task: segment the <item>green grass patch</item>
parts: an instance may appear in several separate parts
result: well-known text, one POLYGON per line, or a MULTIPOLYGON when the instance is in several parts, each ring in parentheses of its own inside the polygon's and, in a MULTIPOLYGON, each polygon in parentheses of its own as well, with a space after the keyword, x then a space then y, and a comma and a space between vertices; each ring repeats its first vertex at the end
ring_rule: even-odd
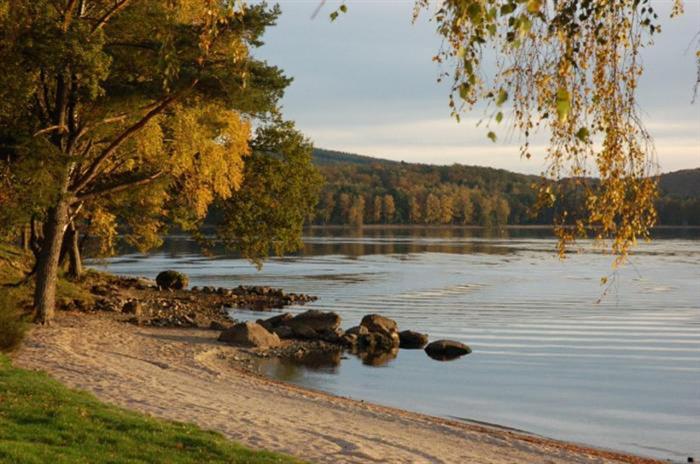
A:
POLYGON ((88 393, 70 390, 45 374, 14 368, 7 357, 0 354, 0 462, 69 464, 86 463, 246 463, 297 463, 301 461, 274 453, 249 450, 229 440, 217 433, 205 431, 193 425, 156 419, 100 402, 88 393))

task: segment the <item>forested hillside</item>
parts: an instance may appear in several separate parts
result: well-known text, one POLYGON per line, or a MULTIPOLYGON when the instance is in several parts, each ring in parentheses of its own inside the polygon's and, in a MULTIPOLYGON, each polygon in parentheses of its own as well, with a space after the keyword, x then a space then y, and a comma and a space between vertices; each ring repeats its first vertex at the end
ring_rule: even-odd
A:
MULTIPOLYGON (((459 225, 552 224, 552 211, 533 212, 536 196, 531 186, 540 180, 536 177, 493 168, 459 165, 444 166, 399 162, 321 149, 314 149, 314 161, 326 179, 314 220, 315 224, 452 224, 459 225)), ((657 202, 661 225, 700 225, 700 168, 665 174, 660 179, 661 196, 657 202)))

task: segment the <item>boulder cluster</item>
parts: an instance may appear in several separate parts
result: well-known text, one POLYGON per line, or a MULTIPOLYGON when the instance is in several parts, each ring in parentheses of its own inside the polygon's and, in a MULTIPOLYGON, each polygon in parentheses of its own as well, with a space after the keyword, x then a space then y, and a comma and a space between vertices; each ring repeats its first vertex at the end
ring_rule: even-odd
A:
POLYGON ((429 336, 412 330, 399 331, 397 323, 392 319, 376 314, 369 314, 363 317, 360 324, 344 331, 340 328, 341 318, 337 313, 309 310, 299 314, 283 313, 270 318, 236 324, 221 333, 219 340, 233 345, 266 349, 277 348, 283 345, 283 340, 315 342, 304 347, 326 347, 328 343, 342 349, 346 349, 357 355, 367 364, 377 365, 382 364, 396 357, 399 348, 410 349, 420 349, 425 347, 426 353, 433 358, 443 360, 453 359, 471 351, 467 346, 455 341, 441 340, 427 345, 429 336))
POLYGON ((84 278, 84 286, 88 291, 83 297, 59 300, 59 308, 68 311, 91 312, 97 311, 112 313, 117 317, 128 316, 126 320, 140 325, 162 327, 213 327, 220 330, 231 325, 229 310, 234 307, 257 310, 270 310, 291 305, 300 305, 316 300, 314 296, 284 292, 280 289, 258 286, 240 286, 233 288, 195 287, 190 290, 186 289, 189 279, 185 275, 175 271, 164 271, 159 274, 155 281, 149 279, 122 277, 98 273, 88 273, 84 278))
POLYGON ((264 311, 274 309, 279 309, 289 305, 303 305, 309 302, 316 301, 317 297, 305 294, 291 293, 286 293, 281 289, 262 286, 244 286, 240 285, 234 288, 214 287, 207 286, 201 287, 194 286, 191 291, 201 295, 216 295, 226 299, 223 306, 243 308, 253 310, 264 311))

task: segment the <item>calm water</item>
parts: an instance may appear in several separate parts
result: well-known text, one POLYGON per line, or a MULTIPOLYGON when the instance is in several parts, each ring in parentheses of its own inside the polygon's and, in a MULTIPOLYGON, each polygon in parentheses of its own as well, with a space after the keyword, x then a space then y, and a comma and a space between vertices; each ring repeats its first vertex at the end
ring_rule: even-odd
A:
MULTIPOLYGON (((451 338, 470 344, 474 353, 453 362, 434 362, 421 351, 400 350, 398 357, 379 367, 369 367, 351 355, 337 366, 310 368, 271 361, 259 367, 267 374, 291 382, 341 395, 442 416, 496 423, 552 437, 680 461, 689 456, 700 457, 700 232, 664 232, 655 242, 639 246, 630 264, 618 272, 603 301, 599 278, 610 275, 612 258, 595 251, 589 244, 562 263, 553 255, 554 240, 542 231, 524 230, 492 235, 473 230, 395 229, 354 232, 343 230, 309 230, 303 253, 267 262, 261 272, 235 256, 202 257, 195 244, 184 238, 170 238, 162 250, 147 256, 126 254, 99 265, 117 274, 154 276, 163 269, 176 269, 189 274, 192 285, 233 286, 241 284, 263 284, 318 295, 320 300, 295 312, 313 307, 340 312, 346 328, 357 324, 364 314, 377 312, 395 319, 401 327, 429 333, 432 339, 451 338)), ((260 313, 235 310, 234 318, 260 318, 260 313)))

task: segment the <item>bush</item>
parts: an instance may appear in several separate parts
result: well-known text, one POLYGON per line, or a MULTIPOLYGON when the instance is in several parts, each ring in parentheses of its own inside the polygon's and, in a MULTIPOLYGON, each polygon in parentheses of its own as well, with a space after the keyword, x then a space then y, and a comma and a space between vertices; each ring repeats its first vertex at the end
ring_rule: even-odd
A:
POLYGON ((0 352, 8 352, 17 348, 24 338, 27 328, 26 324, 19 309, 19 301, 14 292, 5 288, 0 288, 0 352))
POLYGON ((179 290, 187 287, 189 283, 189 280, 187 276, 183 274, 173 270, 167 270, 158 274, 156 278, 156 282, 159 288, 164 290, 169 289, 179 290))

